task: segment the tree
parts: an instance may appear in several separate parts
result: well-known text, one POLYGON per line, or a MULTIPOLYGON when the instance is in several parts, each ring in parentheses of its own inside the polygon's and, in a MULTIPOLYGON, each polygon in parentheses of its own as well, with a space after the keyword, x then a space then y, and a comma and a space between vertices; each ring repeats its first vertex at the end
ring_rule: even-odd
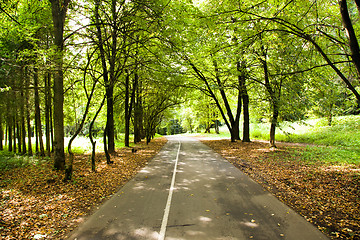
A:
POLYGON ((63 110, 64 94, 64 89, 63 85, 64 81, 63 70, 63 62, 64 40, 64 29, 67 10, 70 0, 50 0, 52 11, 52 16, 54 31, 54 39, 55 53, 53 57, 53 61, 55 64, 53 93, 54 91, 54 102, 53 100, 54 108, 54 168, 58 170, 64 170, 65 168, 64 136, 64 114, 63 110))
POLYGON ((295 2, 291 1, 278 9, 274 11, 268 11, 267 16, 263 13, 258 14, 251 10, 262 8, 261 4, 271 8, 270 4, 264 2, 257 5, 252 5, 255 7, 244 8, 240 7, 238 11, 243 14, 248 15, 252 22, 259 22, 264 21, 268 23, 260 30, 259 35, 263 32, 272 32, 277 31, 292 35, 304 40, 314 48, 326 63, 319 66, 312 66, 312 69, 317 67, 326 66, 330 66, 344 83, 346 84, 348 88, 355 96, 358 102, 360 101, 360 94, 356 89, 354 81, 346 77, 346 72, 349 68, 344 68, 339 64, 345 64, 349 62, 346 58, 350 56, 347 52, 347 48, 353 51, 351 57, 356 69, 357 67, 358 57, 356 53, 358 46, 354 33, 351 22, 348 15, 348 10, 346 7, 346 1, 339 1, 341 14, 345 27, 349 33, 349 41, 347 44, 343 33, 337 30, 342 29, 334 19, 320 16, 318 14, 326 14, 332 10, 332 5, 323 11, 317 9, 321 6, 329 6, 327 0, 322 4, 319 3, 308 6, 297 6, 295 2), (327 53, 325 49, 331 49, 333 53, 327 53), (300 22, 295 16, 302 16, 300 22), (287 9, 288 11, 297 14, 287 14, 287 9), (285 16, 294 16, 294 18, 289 18, 285 16), (328 18, 332 22, 325 22, 328 18), (298 10, 304 10, 304 13, 298 10), (340 36, 337 39, 336 35, 340 36), (333 54, 334 51, 338 54, 333 54))

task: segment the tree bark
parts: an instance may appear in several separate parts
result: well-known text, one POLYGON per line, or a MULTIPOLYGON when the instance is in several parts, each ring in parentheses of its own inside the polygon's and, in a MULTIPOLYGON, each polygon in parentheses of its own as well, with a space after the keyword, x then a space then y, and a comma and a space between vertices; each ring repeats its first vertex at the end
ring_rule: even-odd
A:
POLYGON ((130 122, 133 108, 135 100, 135 94, 137 89, 138 81, 138 75, 135 71, 134 75, 134 79, 132 88, 131 97, 130 94, 130 89, 129 76, 126 77, 126 91, 125 96, 126 94, 125 101, 125 146, 129 147, 130 127, 130 122), (130 105, 129 103, 130 100, 130 105))
POLYGON ((106 132, 107 133, 108 126, 107 123, 104 131, 103 139, 104 145, 104 150, 107 162, 107 164, 110 164, 114 162, 110 160, 112 159, 111 158, 107 147, 108 146, 107 143, 107 136, 106 132))
POLYGON ((103 77, 105 85, 106 94, 107 100, 107 115, 106 130, 104 134, 108 137, 108 145, 105 147, 108 153, 115 153, 115 138, 114 129, 113 106, 113 84, 111 84, 111 77, 109 81, 109 72, 107 68, 105 51, 104 48, 104 44, 101 27, 99 11, 99 6, 101 1, 97 0, 95 3, 95 23, 97 31, 96 33, 98 41, 97 44, 99 48, 100 56, 103 72, 103 77))
POLYGON ((114 123, 114 119, 113 112, 114 112, 113 108, 114 104, 113 97, 113 91, 114 87, 112 85, 108 85, 106 88, 107 104, 107 121, 106 126, 107 124, 106 131, 107 138, 108 140, 107 147, 109 154, 113 154, 115 151, 115 142, 114 123))
POLYGON ((64 38, 63 39, 65 21, 67 9, 70 0, 48 0, 51 2, 53 25, 54 23, 54 42, 56 49, 53 62, 55 63, 54 80, 53 92, 54 92, 54 132, 54 168, 58 170, 64 170, 65 168, 64 136, 64 120, 63 105, 64 101, 63 78, 63 60, 64 38))
POLYGON ((107 117, 108 123, 107 127, 108 127, 107 131, 108 139, 108 150, 110 154, 115 153, 115 127, 113 113, 113 107, 114 103, 113 98, 114 84, 116 81, 115 67, 116 63, 117 49, 117 29, 118 31, 117 22, 118 14, 116 4, 117 6, 117 0, 111 0, 112 26, 111 37, 112 41, 111 46, 111 54, 109 60, 109 74, 110 80, 108 85, 107 85, 109 89, 106 91, 108 95, 107 108, 108 108, 107 112, 108 116, 107 117))
POLYGON ((266 89, 269 94, 270 98, 270 102, 272 109, 272 114, 270 132, 270 146, 272 147, 276 147, 275 142, 275 136, 277 123, 279 112, 279 105, 278 100, 274 91, 270 84, 269 75, 269 71, 267 63, 267 50, 263 47, 265 46, 261 46, 262 53, 264 58, 260 60, 263 66, 264 76, 264 84, 266 89))
POLYGON ((247 91, 245 90, 243 97, 243 137, 242 141, 245 142, 250 142, 250 125, 249 108, 249 97, 247 91))
POLYGON ((137 143, 141 141, 140 126, 140 122, 139 124, 140 118, 140 114, 139 97, 137 92, 136 96, 136 100, 134 106, 134 143, 137 143))
POLYGON ((12 145, 13 141, 12 143, 12 125, 9 120, 7 128, 8 136, 8 151, 11 152, 12 152, 13 148, 12 145))
POLYGON ((355 0, 355 2, 360 16, 360 0, 355 0))
POLYGON ((93 138, 93 134, 92 132, 93 126, 99 113, 100 113, 103 106, 105 102, 106 98, 105 95, 104 97, 99 108, 96 113, 89 126, 89 136, 92 146, 91 164, 92 171, 95 172, 96 170, 95 158, 96 150, 96 142, 93 138))
POLYGON ((12 152, 13 148, 12 131, 12 118, 11 113, 12 115, 11 106, 11 97, 10 92, 7 92, 6 95, 6 112, 10 114, 7 114, 6 122, 7 142, 8 151, 11 152, 12 152))
POLYGON ((240 93, 239 93, 242 99, 243 109, 243 142, 250 142, 250 127, 249 108, 249 98, 246 86, 246 76, 245 72, 246 70, 244 65, 243 67, 239 59, 237 62, 237 70, 239 74, 239 83, 240 93))
POLYGON ((32 137, 31 123, 30 114, 27 108, 26 117, 27 132, 28 140, 28 150, 27 152, 28 156, 32 156, 33 155, 32 146, 32 140, 31 135, 32 137))
POLYGON ((128 73, 127 72, 125 79, 125 104, 124 109, 125 107, 125 137, 124 142, 126 147, 129 147, 129 143, 130 127, 130 115, 131 117, 129 106, 129 100, 130 96, 129 91, 130 86, 129 79, 130 77, 128 73))
POLYGON ((25 70, 23 66, 21 69, 21 73, 20 92, 20 119, 21 137, 21 142, 22 150, 21 152, 24 156, 26 153, 26 125, 25 116, 26 102, 26 98, 24 90, 25 74, 25 70))
MULTIPOLYGON (((31 109, 30 102, 30 93, 29 86, 30 88, 30 83, 29 81, 25 81, 26 90, 25 93, 25 112, 26 118, 27 136, 27 144, 28 144, 27 148, 28 148, 27 152, 28 156, 32 156, 33 155, 32 146, 32 133, 31 124, 30 107, 31 109)), ((25 70, 25 76, 29 75, 28 74, 27 67, 25 70)))
POLYGON ((3 119, 1 111, 0 113, 0 150, 3 150, 3 141, 4 137, 3 126, 3 119))
POLYGON ((273 104, 272 109, 273 107, 273 112, 271 121, 270 134, 270 147, 275 147, 276 149, 275 139, 276 127, 277 127, 279 112, 279 105, 277 101, 274 101, 273 104))
POLYGON ((38 70, 36 67, 34 70, 34 92, 35 112, 35 121, 36 133, 37 143, 39 143, 40 151, 38 148, 38 144, 36 147, 37 154, 39 154, 41 156, 45 156, 43 140, 42 131, 41 117, 40 106, 39 88, 38 77, 38 70))
POLYGON ((50 156, 51 150, 51 135, 50 131, 51 131, 50 125, 51 117, 50 119, 51 113, 50 115, 51 107, 51 75, 48 71, 45 76, 45 128, 46 148, 46 152, 47 156, 50 156))
POLYGON ((18 149, 18 153, 21 154, 22 152, 22 139, 21 134, 22 134, 20 125, 19 120, 16 123, 16 128, 17 140, 18 144, 17 145, 18 149))
POLYGON ((357 38, 350 17, 348 10, 347 4, 346 0, 339 0, 340 10, 340 12, 342 17, 342 21, 344 26, 347 31, 348 36, 349 40, 349 45, 351 52, 352 61, 354 64, 357 70, 358 74, 359 77, 360 75, 360 50, 357 38))
POLYGON ((141 142, 141 138, 142 139, 145 137, 143 123, 143 114, 142 95, 141 86, 141 82, 138 78, 138 87, 136 88, 136 92, 134 106, 134 143, 135 143, 141 142))
POLYGON ((13 141, 13 152, 16 153, 17 146, 16 139, 16 118, 14 115, 12 119, 12 124, 13 138, 12 137, 13 141))

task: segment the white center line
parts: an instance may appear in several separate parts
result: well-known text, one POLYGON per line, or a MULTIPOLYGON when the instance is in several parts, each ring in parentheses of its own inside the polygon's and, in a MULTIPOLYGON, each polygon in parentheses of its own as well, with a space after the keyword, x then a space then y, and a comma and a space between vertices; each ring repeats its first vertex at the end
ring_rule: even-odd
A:
POLYGON ((166 229, 169 216, 170 209, 172 198, 173 192, 174 190, 175 180, 177 168, 179 156, 181 146, 181 142, 179 140, 179 145, 176 158, 173 174, 171 183, 168 197, 165 209, 161 227, 159 235, 158 240, 164 240, 165 238, 166 229))

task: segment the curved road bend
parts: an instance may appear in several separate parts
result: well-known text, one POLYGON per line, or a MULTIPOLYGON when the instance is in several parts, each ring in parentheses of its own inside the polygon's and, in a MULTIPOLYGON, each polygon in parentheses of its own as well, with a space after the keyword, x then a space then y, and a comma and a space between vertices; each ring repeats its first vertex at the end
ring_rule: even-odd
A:
POLYGON ((302 217, 283 204, 247 176, 199 141, 191 138, 175 136, 170 136, 168 142, 155 158, 133 179, 103 205, 78 228, 71 235, 70 239, 84 240, 97 239, 122 239, 175 240, 199 239, 240 240, 244 239, 269 240, 283 239, 294 240, 317 240, 329 239, 302 217))

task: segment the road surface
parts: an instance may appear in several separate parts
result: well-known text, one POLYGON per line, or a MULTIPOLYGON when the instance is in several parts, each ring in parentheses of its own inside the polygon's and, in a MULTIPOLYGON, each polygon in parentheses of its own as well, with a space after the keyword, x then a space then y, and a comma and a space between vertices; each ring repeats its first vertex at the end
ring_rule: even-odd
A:
POLYGON ((71 235, 70 239, 84 240, 97 239, 124 239, 135 240, 139 239, 158 240, 217 239, 221 240, 264 239, 314 240, 327 239, 321 232, 299 215, 278 200, 259 185, 205 145, 193 138, 170 136, 168 142, 160 152, 140 173, 104 204, 78 228, 71 235))

